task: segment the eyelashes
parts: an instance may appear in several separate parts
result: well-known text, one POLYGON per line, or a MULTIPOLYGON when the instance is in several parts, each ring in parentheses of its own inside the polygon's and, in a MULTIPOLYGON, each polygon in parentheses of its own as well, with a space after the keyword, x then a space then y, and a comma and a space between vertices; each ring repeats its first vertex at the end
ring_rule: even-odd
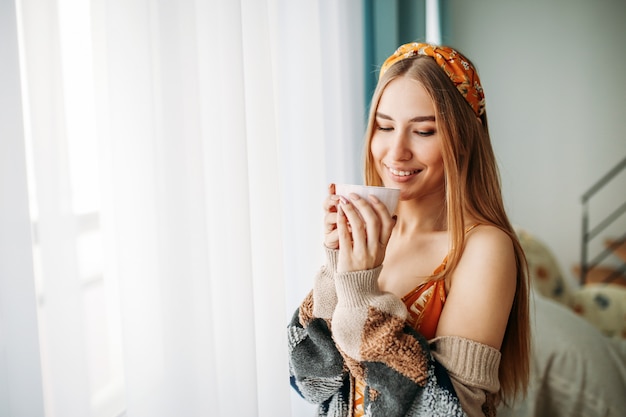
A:
MULTIPOLYGON (((433 135, 437 132, 434 130, 414 130, 416 131, 412 131, 412 133, 421 137, 428 137, 433 135)), ((383 132, 390 132, 394 131, 394 127, 389 127, 377 126, 377 130, 383 132)))

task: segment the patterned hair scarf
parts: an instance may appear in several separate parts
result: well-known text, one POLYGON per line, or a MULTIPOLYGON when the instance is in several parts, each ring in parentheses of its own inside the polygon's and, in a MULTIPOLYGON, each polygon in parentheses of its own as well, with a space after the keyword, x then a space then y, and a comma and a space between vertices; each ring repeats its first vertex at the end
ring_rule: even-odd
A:
POLYGON ((432 57, 448 76, 471 107, 477 116, 481 116, 485 111, 485 99, 484 94, 477 71, 475 69, 464 56, 452 48, 424 43, 408 43, 399 47, 383 64, 380 71, 379 78, 394 64, 407 58, 418 56, 428 56, 432 57))

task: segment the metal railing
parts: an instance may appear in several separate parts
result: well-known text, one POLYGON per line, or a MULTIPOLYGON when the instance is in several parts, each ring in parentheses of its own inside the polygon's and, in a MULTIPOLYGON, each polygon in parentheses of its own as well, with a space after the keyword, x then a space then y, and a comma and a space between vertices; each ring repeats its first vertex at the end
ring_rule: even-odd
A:
MULTIPOLYGON (((581 285, 585 284, 588 272, 598 265, 615 251, 626 239, 626 233, 614 241, 611 245, 607 245, 605 249, 590 261, 588 261, 588 248, 590 241, 596 237, 626 211, 626 202, 623 203, 595 226, 590 231, 589 220, 589 202, 592 197, 622 171, 626 168, 626 157, 606 174, 584 193, 582 197, 583 212, 582 221, 582 239, 581 252, 580 281, 581 285)), ((604 278, 603 282, 609 282, 626 272, 626 264, 623 264, 620 268, 616 268, 611 274, 604 278)))

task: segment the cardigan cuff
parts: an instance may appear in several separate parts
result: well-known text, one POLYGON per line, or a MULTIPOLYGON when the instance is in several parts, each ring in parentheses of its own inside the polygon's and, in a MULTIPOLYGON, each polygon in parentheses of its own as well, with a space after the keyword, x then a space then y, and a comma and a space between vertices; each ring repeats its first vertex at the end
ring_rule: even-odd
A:
POLYGON ((326 261, 326 266, 329 270, 333 272, 333 273, 337 271, 337 263, 339 250, 337 249, 331 249, 325 246, 324 246, 326 261))
POLYGON ((315 278, 313 286, 313 316, 318 318, 329 319, 331 318, 337 303, 337 294, 336 296, 334 277, 337 265, 338 250, 330 249, 324 246, 326 258, 326 263, 320 270, 315 278))
POLYGON ((448 371, 453 376, 466 385, 476 387, 492 393, 498 391, 500 387, 498 373, 501 356, 500 351, 490 346, 465 338, 454 336, 442 336, 429 340, 433 355, 448 371))
POLYGON ((379 289, 377 281, 383 266, 381 265, 373 269, 340 273, 336 273, 335 283, 338 299, 340 299, 342 304, 348 307, 360 307, 369 305, 370 300, 374 297, 382 294, 379 289))

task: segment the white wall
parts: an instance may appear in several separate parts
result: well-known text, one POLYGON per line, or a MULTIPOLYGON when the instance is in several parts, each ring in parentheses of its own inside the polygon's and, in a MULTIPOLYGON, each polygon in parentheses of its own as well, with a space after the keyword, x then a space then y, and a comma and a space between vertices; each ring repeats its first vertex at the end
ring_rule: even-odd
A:
MULTIPOLYGON (((512 222, 529 230, 553 249, 566 275, 573 280, 570 268, 580 260, 581 212, 580 196, 611 167, 626 157, 626 29, 626 3, 622 0, 532 0, 520 1, 480 0, 446 0, 444 5, 447 13, 443 43, 456 47, 467 54, 477 66, 485 89, 493 144, 499 161, 503 182, 505 200, 512 222)), ((621 174, 612 188, 603 194, 592 208, 592 220, 626 200, 626 173, 621 174)), ((606 238, 626 232, 626 220, 623 215, 616 227, 607 233, 606 238)))

